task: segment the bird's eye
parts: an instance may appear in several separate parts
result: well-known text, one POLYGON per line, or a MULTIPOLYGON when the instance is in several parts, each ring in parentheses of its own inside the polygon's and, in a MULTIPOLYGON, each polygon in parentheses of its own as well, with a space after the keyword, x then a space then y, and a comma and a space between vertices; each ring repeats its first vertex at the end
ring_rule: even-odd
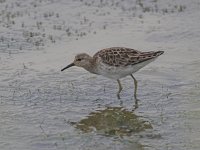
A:
POLYGON ((81 61, 80 57, 78 60, 77 58, 77 61, 81 61))

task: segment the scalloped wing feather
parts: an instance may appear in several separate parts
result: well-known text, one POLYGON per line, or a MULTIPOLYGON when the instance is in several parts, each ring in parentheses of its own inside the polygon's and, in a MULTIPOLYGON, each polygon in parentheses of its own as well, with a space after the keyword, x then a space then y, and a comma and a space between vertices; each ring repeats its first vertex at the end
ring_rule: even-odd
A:
POLYGON ((102 62, 111 66, 117 66, 115 67, 121 66, 125 66, 134 65, 140 63, 141 63, 148 60, 153 59, 163 54, 163 51, 157 51, 143 52, 129 48, 117 47, 114 47, 110 48, 104 49, 96 53, 93 57, 96 59, 101 58, 102 62))

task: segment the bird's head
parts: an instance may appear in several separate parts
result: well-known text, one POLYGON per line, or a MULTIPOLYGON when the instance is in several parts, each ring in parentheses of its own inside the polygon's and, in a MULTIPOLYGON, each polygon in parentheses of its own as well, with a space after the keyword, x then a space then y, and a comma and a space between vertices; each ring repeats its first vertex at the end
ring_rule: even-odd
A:
POLYGON ((92 58, 92 57, 85 53, 80 53, 82 54, 77 54, 75 57, 74 61, 70 64, 61 70, 61 71, 65 71, 64 70, 69 68, 73 66, 76 66, 84 68, 85 68, 87 71, 90 66, 91 66, 92 58))

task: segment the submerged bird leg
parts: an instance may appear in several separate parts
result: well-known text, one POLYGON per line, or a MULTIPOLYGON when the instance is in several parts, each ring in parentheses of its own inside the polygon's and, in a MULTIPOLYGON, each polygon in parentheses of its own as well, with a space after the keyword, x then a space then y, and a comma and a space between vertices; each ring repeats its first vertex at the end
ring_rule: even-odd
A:
POLYGON ((119 86, 119 90, 117 94, 118 99, 120 99, 120 93, 122 90, 122 86, 119 79, 117 79, 118 84, 119 86))
POLYGON ((137 97, 137 81, 133 75, 131 74, 129 75, 133 78, 135 87, 134 93, 134 97, 136 101, 138 100, 137 97))

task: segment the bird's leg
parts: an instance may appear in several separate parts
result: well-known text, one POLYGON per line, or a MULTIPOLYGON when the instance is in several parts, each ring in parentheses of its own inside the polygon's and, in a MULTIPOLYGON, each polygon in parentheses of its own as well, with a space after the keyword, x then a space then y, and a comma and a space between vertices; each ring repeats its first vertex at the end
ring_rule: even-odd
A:
POLYGON ((117 94, 118 99, 120 99, 120 93, 122 90, 122 86, 119 79, 117 79, 118 84, 119 86, 119 90, 117 94))
POLYGON ((133 78, 135 87, 134 93, 134 97, 136 101, 138 100, 137 97, 137 81, 133 75, 131 74, 130 76, 133 78))

